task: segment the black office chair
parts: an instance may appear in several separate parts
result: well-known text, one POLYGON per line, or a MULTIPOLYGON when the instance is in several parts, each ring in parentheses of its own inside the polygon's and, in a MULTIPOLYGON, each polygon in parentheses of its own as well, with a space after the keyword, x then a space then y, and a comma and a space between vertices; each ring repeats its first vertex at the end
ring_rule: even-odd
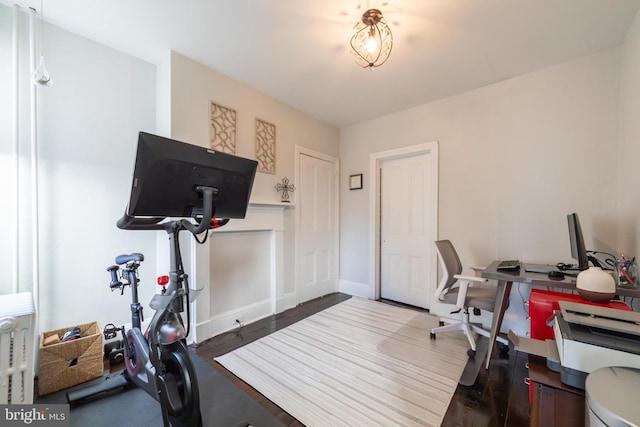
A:
MULTIPOLYGON (((441 240, 435 242, 443 272, 443 277, 436 291, 436 298, 443 303, 455 305, 458 309, 451 314, 463 311, 462 320, 444 318, 440 318, 440 326, 431 330, 430 338, 435 339, 437 333, 451 331, 463 331, 467 337, 471 348, 467 351, 468 357, 475 358, 476 344, 472 333, 474 332, 489 338, 490 332, 474 324, 469 321, 469 308, 493 312, 496 296, 496 288, 472 287, 470 283, 479 283, 488 281, 482 277, 461 275, 463 267, 452 243, 448 240, 441 240)), ((508 347, 508 341, 501 337, 496 337, 497 341, 508 347)), ((504 347, 500 350, 505 351, 504 347)))

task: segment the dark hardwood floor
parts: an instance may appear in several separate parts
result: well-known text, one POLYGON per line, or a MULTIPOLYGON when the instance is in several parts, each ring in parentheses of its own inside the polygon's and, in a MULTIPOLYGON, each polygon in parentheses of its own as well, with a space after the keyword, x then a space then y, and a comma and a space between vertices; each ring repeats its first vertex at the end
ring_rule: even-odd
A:
MULTIPOLYGON (((493 354, 489 370, 482 368, 474 385, 469 387, 458 386, 441 426, 471 426, 475 427, 524 426, 529 424, 528 386, 523 382, 527 374, 526 364, 527 356, 512 349, 507 355, 493 354)), ((334 293, 305 303, 293 308, 207 340, 197 347, 196 353, 260 404, 268 411, 288 426, 303 426, 300 422, 213 360, 213 358, 227 353, 305 318, 349 298, 346 294, 334 293)), ((383 302, 394 304, 388 300, 383 302)))

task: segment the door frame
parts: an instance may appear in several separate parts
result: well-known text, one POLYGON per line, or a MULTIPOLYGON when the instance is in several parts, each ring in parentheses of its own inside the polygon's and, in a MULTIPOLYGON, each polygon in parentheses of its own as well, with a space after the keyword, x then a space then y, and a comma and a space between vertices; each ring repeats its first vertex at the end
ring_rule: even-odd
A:
MULTIPOLYGON (((370 251, 369 255, 370 261, 369 283, 372 291, 371 298, 379 301, 381 293, 381 224, 380 169, 385 160, 422 154, 430 154, 431 178, 432 185, 430 189, 432 210, 431 215, 432 221, 429 225, 435 240, 438 235, 438 175, 439 158, 437 140, 426 143, 395 149, 370 154, 369 182, 370 193, 369 197, 370 203, 369 215, 371 219, 370 224, 370 251)), ((434 256, 431 256, 428 280, 430 284, 437 284, 437 255, 434 250, 434 256)))
MULTIPOLYGON (((340 236, 339 207, 340 196, 339 192, 340 188, 340 162, 338 158, 295 144, 295 149, 294 174, 296 183, 300 183, 300 156, 305 155, 333 163, 335 167, 336 178, 334 182, 334 204, 335 208, 333 214, 336 227, 334 238, 335 238, 335 263, 336 273, 335 282, 336 292, 339 288, 340 264, 340 255, 339 251, 340 247, 339 240, 340 236)), ((301 208, 294 209, 295 233, 294 264, 294 282, 295 301, 296 305, 300 303, 298 289, 301 271, 300 266, 301 257, 299 252, 300 248, 300 233, 301 215, 300 217, 301 208)), ((297 195, 295 200, 298 200, 297 195)))

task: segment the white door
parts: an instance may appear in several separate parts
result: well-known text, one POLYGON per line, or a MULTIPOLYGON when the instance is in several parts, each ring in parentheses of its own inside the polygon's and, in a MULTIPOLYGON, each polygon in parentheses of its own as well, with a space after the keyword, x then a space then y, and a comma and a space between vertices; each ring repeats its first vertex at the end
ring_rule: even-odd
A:
POLYGON ((299 186, 296 190, 298 194, 299 223, 298 228, 298 258, 297 301, 299 303, 337 291, 338 267, 338 197, 337 178, 338 172, 337 159, 321 158, 306 154, 300 153, 298 157, 299 167, 299 186))
POLYGON ((434 233, 431 225, 434 199, 431 195, 433 175, 430 169, 430 157, 433 153, 424 153, 383 160, 380 169, 380 294, 382 298, 388 299, 429 309, 431 296, 433 292, 429 271, 432 266, 434 233))

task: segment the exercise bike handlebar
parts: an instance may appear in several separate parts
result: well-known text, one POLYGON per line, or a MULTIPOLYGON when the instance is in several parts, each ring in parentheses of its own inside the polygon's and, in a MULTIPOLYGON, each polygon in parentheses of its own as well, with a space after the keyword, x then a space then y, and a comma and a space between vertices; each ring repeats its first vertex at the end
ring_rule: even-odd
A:
POLYGON ((161 230, 165 228, 160 224, 166 217, 134 217, 129 215, 125 212, 123 216, 118 220, 116 224, 119 229, 134 230, 161 230))
POLYGON ((110 272, 111 278, 110 286, 111 290, 113 290, 121 287, 122 286, 122 282, 118 280, 117 273, 118 269, 119 271, 119 266, 115 265, 109 267, 106 269, 110 272))
MULTIPOLYGON (((195 189, 203 194, 203 207, 204 211, 199 221, 194 224, 190 219, 183 218, 178 220, 167 222, 162 222, 168 217, 139 217, 131 216, 125 211, 124 215, 118 220, 116 224, 118 228, 128 230, 166 230, 170 223, 175 223, 179 224, 181 228, 185 229, 195 235, 199 234, 209 229, 217 228, 226 224, 230 219, 219 219, 213 218, 213 195, 217 193, 217 189, 210 187, 199 186, 195 189)), ((197 221, 199 219, 193 218, 197 221)))

